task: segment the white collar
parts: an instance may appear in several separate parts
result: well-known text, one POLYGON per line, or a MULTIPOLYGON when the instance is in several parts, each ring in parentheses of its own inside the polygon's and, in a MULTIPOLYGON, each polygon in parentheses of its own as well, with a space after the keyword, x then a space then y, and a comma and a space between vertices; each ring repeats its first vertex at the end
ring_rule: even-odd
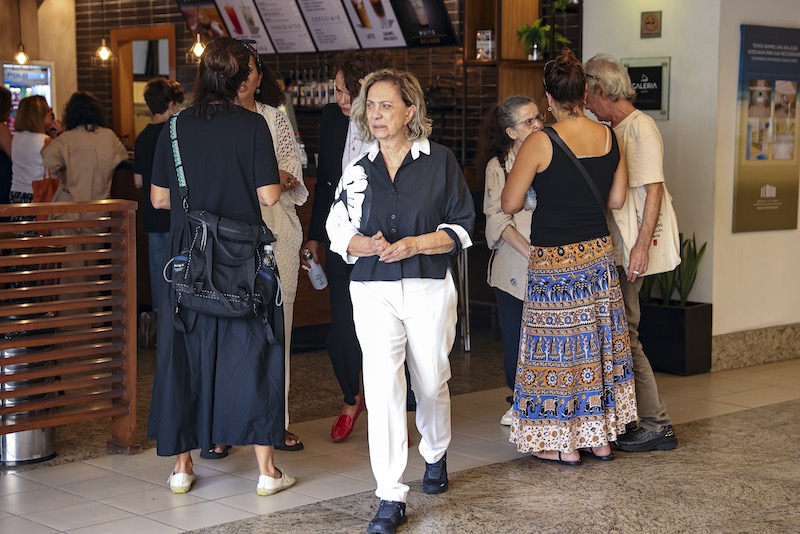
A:
MULTIPOLYGON (((410 150, 412 159, 417 160, 422 152, 427 155, 430 155, 431 151, 430 142, 428 138, 421 138, 414 141, 410 150)), ((367 153, 369 159, 374 162, 375 159, 380 151, 379 140, 375 140, 370 146, 367 153)))

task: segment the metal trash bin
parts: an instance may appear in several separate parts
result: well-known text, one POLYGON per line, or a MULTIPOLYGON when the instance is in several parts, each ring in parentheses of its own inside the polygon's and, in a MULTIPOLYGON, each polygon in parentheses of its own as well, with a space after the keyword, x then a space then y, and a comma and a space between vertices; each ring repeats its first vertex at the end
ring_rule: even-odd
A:
MULTIPOLYGON (((55 427, 35 429, 0 435, 0 466, 16 466, 50 460, 56 456, 55 439, 55 427)), ((36 362, 17 364, 5 364, 7 358, 37 353, 50 348, 50 346, 29 348, 17 347, 0 350, 0 375, 8 377, 25 371, 53 367, 53 361, 36 362)), ((47 412, 47 410, 24 411, 25 404, 35 401, 55 397, 55 392, 18 396, 0 400, 0 407, 18 407, 17 413, 0 417, 0 421, 18 420, 47 412)), ((14 380, 0 383, 0 392, 13 392, 26 385, 54 383, 54 376, 30 379, 14 380)), ((20 338, 31 335, 33 332, 22 331, 5 334, 5 339, 20 338)), ((7 317, 8 321, 32 317, 29 315, 24 317, 7 317)), ((52 332, 52 330, 36 330, 36 334, 52 332)), ((20 339, 20 344, 24 344, 24 339, 20 339)))

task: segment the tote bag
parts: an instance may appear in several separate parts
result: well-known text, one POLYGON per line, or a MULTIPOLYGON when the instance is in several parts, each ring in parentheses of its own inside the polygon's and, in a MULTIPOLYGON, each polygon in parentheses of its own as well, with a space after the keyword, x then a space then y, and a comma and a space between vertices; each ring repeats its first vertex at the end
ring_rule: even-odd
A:
MULTIPOLYGON (((672 198, 666 188, 663 183, 663 193, 658 221, 655 228, 649 250, 648 269, 639 276, 651 275, 674 270, 681 263, 679 235, 676 216, 672 203, 672 198)), ((612 210, 614 219, 620 231, 622 238, 622 247, 623 267, 627 274, 629 270, 630 253, 637 240, 642 221, 646 196, 646 186, 628 188, 626 200, 621 210, 612 210)))

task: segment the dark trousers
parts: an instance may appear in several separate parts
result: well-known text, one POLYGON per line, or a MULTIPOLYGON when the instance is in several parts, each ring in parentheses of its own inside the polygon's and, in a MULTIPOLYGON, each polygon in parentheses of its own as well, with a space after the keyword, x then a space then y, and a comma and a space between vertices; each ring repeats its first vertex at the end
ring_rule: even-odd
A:
POLYGON ((352 405, 356 404, 355 396, 361 391, 360 382, 362 363, 362 355, 361 348, 356 335, 349 286, 352 266, 346 264, 342 258, 334 253, 329 251, 326 258, 326 267, 328 279, 329 295, 331 314, 331 323, 327 341, 327 348, 334 372, 342 390, 345 403, 352 405))
POLYGON ((494 288, 498 311, 499 326, 500 326, 503 344, 504 362, 504 369, 507 386, 513 391, 514 387, 518 357, 523 306, 523 301, 516 298, 500 289, 494 288))

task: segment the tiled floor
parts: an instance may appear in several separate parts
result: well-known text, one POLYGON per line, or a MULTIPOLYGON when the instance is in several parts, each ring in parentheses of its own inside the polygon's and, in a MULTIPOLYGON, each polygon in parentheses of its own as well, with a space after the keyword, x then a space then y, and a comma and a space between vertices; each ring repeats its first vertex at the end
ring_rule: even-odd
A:
MULTIPOLYGON (((211 461, 194 458, 199 481, 188 495, 173 495, 164 487, 174 459, 157 457, 152 448, 136 456, 109 456, 0 476, 0 532, 18 534, 60 532, 79 533, 168 533, 189 531, 374 489, 374 481, 370 470, 366 438, 366 419, 360 419, 351 439, 335 445, 328 436, 333 417, 293 425, 291 429, 303 437, 305 450, 298 452, 277 452, 277 464, 298 479, 298 484, 289 490, 270 497, 258 497, 254 492, 258 474, 252 449, 235 447, 227 459, 211 461)), ((687 377, 657 375, 660 390, 675 423, 682 423, 800 398, 800 360, 791 360, 747 368, 687 377)), ((453 396, 453 441, 448 453, 448 468, 454 472, 521 457, 507 441, 508 428, 498 425, 499 418, 506 409, 504 388, 453 396)), ((424 462, 412 446, 405 478, 412 481, 422 477, 424 462)))

